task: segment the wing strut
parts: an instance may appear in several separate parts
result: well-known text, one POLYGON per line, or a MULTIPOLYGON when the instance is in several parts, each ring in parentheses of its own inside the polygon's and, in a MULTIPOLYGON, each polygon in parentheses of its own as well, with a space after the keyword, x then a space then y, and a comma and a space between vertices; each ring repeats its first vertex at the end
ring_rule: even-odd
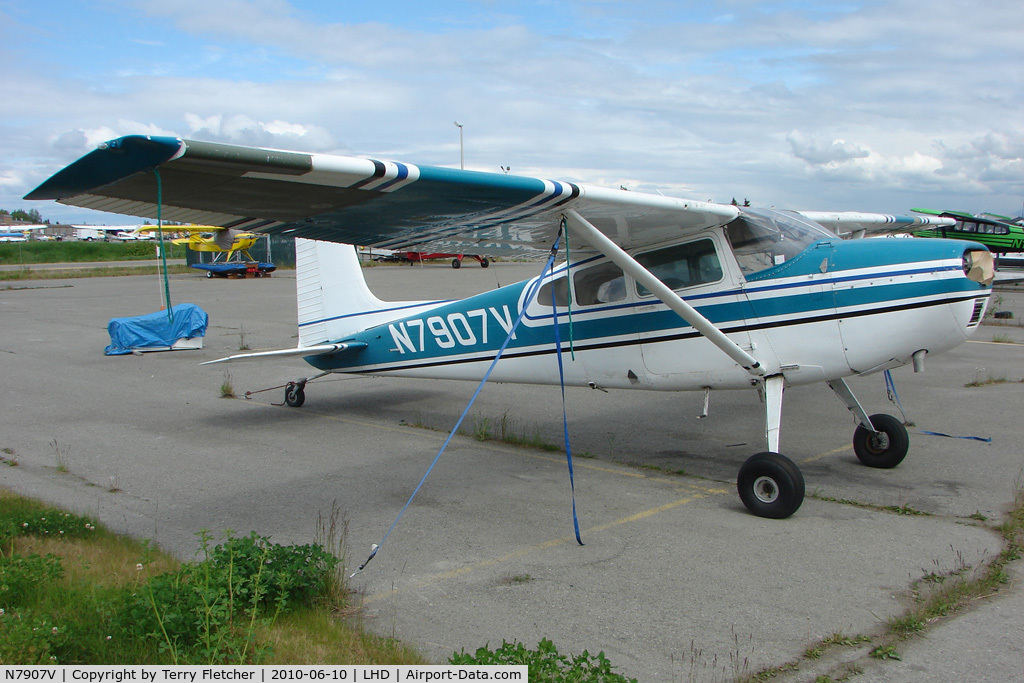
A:
POLYGON ((573 209, 569 209, 563 214, 567 224, 590 244, 646 288, 694 328, 752 375, 759 378, 765 376, 765 370, 757 360, 729 338, 711 322, 652 274, 645 268, 573 209))

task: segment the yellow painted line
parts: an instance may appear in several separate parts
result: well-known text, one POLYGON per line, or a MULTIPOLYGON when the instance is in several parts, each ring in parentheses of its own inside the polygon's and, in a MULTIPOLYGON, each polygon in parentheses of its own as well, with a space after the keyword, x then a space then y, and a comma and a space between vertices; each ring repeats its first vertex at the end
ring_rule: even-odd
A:
MULTIPOLYGON (((706 497, 728 493, 729 489, 695 484, 669 477, 629 471, 624 467, 608 467, 582 462, 578 458, 573 461, 575 467, 621 476, 655 481, 693 489, 697 492, 678 500, 583 530, 580 535, 598 533, 621 525, 639 521, 706 497)), ((425 578, 402 588, 367 596, 361 601, 364 605, 394 596, 401 592, 417 589, 477 571, 499 565, 521 557, 575 541, 575 536, 565 536, 521 549, 505 555, 425 578)), ((440 432, 411 427, 394 426, 368 422, 303 408, 317 417, 348 424, 418 436, 440 442, 448 436, 440 432)), ((508 453, 558 464, 564 461, 564 456, 558 457, 530 452, 528 447, 520 447, 498 443, 476 442, 473 446, 496 452, 508 453)), ((249 398, 249 402, 266 407, 279 406, 249 398)))
MULTIPOLYGON (((548 550, 554 547, 576 541, 574 535, 553 539, 517 550, 500 557, 481 561, 474 564, 427 577, 400 589, 395 589, 366 596, 362 599, 361 604, 365 605, 412 590, 417 590, 427 586, 502 564, 524 556, 548 550)), ((726 489, 708 489, 708 493, 699 493, 618 519, 582 530, 580 536, 587 536, 622 525, 642 520, 705 497, 713 493, 725 493, 726 489)))
POLYGON ((979 340, 968 340, 967 343, 996 345, 1009 347, 1018 346, 1024 346, 1024 344, 1019 343, 1011 341, 1007 342, 987 341, 979 340))
POLYGON ((851 444, 825 452, 815 456, 805 459, 799 461, 801 464, 806 463, 814 462, 825 458, 834 455, 844 452, 853 450, 852 442, 851 444))

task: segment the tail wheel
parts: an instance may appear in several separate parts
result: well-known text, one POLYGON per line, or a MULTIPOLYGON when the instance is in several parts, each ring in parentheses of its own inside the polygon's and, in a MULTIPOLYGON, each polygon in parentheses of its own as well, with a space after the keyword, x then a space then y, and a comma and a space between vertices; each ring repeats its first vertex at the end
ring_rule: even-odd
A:
POLYGON ((296 383, 289 383, 286 388, 285 399, 286 404, 291 407, 297 408, 302 406, 305 400, 305 396, 303 387, 296 383))
POLYGON ((909 437, 905 426, 896 418, 887 414, 870 415, 870 421, 877 431, 873 432, 862 425, 857 426, 853 439, 853 445, 856 456, 865 465, 877 468, 894 468, 902 462, 909 450, 909 437))
POLYGON ((772 452, 763 452, 751 456, 740 469, 737 480, 738 493, 742 501, 749 511, 758 516, 767 518, 782 519, 791 516, 802 504, 805 492, 805 483, 799 468, 791 460, 780 454, 772 452))

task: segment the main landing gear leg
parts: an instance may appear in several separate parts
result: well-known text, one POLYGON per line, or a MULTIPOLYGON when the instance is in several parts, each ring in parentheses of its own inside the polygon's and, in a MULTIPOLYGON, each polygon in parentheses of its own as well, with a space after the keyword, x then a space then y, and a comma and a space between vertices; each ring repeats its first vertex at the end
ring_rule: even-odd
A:
POLYGON ((837 379, 826 383, 847 406, 857 419, 859 423, 853 438, 854 451, 859 460, 867 466, 878 468, 895 468, 905 457, 909 448, 909 437, 905 426, 896 418, 887 414, 868 415, 843 379, 837 379))
POLYGON ((781 375, 766 377, 761 388, 766 413, 765 436, 767 451, 752 455, 740 469, 737 479, 738 493, 745 506, 754 514, 762 517, 780 519, 791 516, 802 504, 805 492, 804 479, 797 465, 778 452, 784 379, 781 375))

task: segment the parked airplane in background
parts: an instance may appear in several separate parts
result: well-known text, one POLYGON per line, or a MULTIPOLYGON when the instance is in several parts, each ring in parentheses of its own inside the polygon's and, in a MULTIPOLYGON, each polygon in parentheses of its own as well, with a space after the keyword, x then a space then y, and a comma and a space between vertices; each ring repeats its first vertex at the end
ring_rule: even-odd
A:
POLYGON ((175 244, 183 244, 193 251, 226 254, 228 260, 237 252, 243 253, 249 259, 247 249, 257 242, 261 236, 250 231, 233 230, 219 226, 203 225, 165 225, 161 227, 154 225, 147 225, 138 229, 137 233, 147 233, 161 231, 177 235, 171 241, 175 244))
POLYGON ((1021 224, 1022 219, 986 214, 973 215, 968 213, 952 211, 940 211, 924 209, 912 209, 914 212, 951 219, 955 222, 950 226, 941 226, 931 229, 913 231, 915 237, 937 237, 975 241, 986 245, 992 252, 1003 253, 1024 252, 1024 228, 1021 224))
POLYGON ((28 241, 27 233, 20 229, 19 230, 9 231, 0 231, 0 242, 24 242, 28 241))
MULTIPOLYGON (((742 502, 757 516, 789 517, 803 503, 804 479, 798 467, 779 452, 784 387, 825 381, 859 421, 852 441, 859 460, 872 467, 895 467, 906 455, 910 441, 903 423, 888 414, 868 415, 843 379, 910 364, 920 371, 927 355, 946 351, 965 341, 979 325, 991 294, 992 256, 982 244, 944 240, 841 240, 805 214, 710 203, 541 179, 355 158, 241 147, 164 137, 130 136, 111 141, 54 175, 26 197, 109 211, 307 238, 297 242, 298 347, 232 356, 227 361, 300 356, 322 372, 475 380, 557 384, 563 364, 565 384, 597 388, 684 391, 755 388, 765 400, 765 450, 750 457, 739 470, 737 485, 742 502), (380 301, 365 286, 354 248, 325 242, 451 253, 540 254, 561 246, 572 257, 538 277, 459 301, 380 301), (575 358, 560 362, 558 339, 572 344, 575 358)), ((855 231, 889 221, 926 224, 932 219, 861 214, 858 221, 847 215, 842 222, 855 231)), ((294 407, 303 404, 307 378, 289 383, 285 400, 294 407)))
POLYGON ((490 264, 489 259, 485 256, 450 253, 437 253, 406 251, 395 251, 387 256, 376 259, 382 261, 399 261, 414 264, 418 262, 421 263, 428 260, 442 260, 451 259, 451 267, 457 269, 461 267, 464 258, 472 258, 478 261, 482 268, 487 268, 490 264))
POLYGON ((1024 252, 1024 219, 987 214, 976 215, 962 212, 921 209, 911 209, 920 216, 897 216, 851 212, 822 212, 800 211, 800 215, 827 227, 843 237, 856 238, 880 234, 910 234, 916 237, 968 240, 984 244, 994 253, 1024 252))
POLYGON ((171 239, 172 244, 186 245, 188 249, 198 252, 206 252, 215 254, 212 263, 195 263, 191 267, 206 271, 208 277, 242 274, 243 276, 249 272, 258 277, 276 270, 272 263, 262 263, 253 258, 247 251, 263 236, 250 231, 235 230, 219 226, 205 225, 166 225, 161 227, 157 226, 144 226, 137 232, 142 233, 162 231, 166 233, 187 234, 171 239), (239 260, 231 261, 234 255, 239 255, 239 260), (245 257, 246 261, 241 261, 241 255, 245 257))

